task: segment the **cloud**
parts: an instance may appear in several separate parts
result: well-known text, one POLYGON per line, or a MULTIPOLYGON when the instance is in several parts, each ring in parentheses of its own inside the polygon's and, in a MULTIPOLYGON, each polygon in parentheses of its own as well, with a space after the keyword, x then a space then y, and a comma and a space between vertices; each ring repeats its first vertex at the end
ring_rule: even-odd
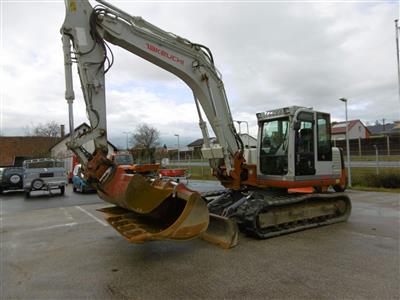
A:
MULTIPOLYGON (((213 52, 217 66, 223 75, 225 86, 234 118, 249 120, 251 134, 256 134, 256 112, 291 105, 312 106, 316 109, 331 113, 334 120, 344 119, 344 109, 339 97, 349 98, 349 117, 372 122, 377 119, 395 120, 399 118, 398 105, 394 34, 394 22, 399 5, 395 3, 218 3, 135 3, 122 1, 114 4, 133 15, 138 15, 167 31, 173 32, 192 41, 207 45, 213 52)), ((4 2, 1 16, 3 44, 1 58, 2 132, 7 135, 22 133, 23 126, 53 120, 64 124, 68 123, 67 107, 64 97, 63 57, 59 31, 64 18, 64 3, 58 2, 4 2)), ((173 75, 117 47, 112 47, 117 62, 107 75, 108 132, 112 140, 124 140, 123 131, 133 130, 138 124, 145 122, 157 127, 165 141, 176 133, 189 140, 200 136, 196 111, 190 89, 173 75)), ((78 78, 74 71, 76 101, 74 107, 76 124, 87 120, 78 78)))

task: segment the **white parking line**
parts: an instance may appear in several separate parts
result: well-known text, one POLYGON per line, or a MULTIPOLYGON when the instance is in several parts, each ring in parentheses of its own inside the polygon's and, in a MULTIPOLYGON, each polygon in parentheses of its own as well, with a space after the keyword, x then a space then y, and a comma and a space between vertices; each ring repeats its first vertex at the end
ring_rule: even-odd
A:
POLYGON ((58 208, 63 212, 67 219, 73 222, 75 222, 75 220, 71 214, 63 207, 58 208))
POLYGON ((104 226, 108 226, 108 224, 98 218, 86 210, 79 206, 75 206, 75 208, 77 208, 79 210, 83 212, 92 218, 96 221, 104 226))
POLYGON ((58 224, 49 226, 34 228, 28 230, 26 230, 30 232, 34 231, 37 231, 48 230, 63 227, 71 227, 76 225, 79 223, 74 222, 70 222, 72 223, 58 224))

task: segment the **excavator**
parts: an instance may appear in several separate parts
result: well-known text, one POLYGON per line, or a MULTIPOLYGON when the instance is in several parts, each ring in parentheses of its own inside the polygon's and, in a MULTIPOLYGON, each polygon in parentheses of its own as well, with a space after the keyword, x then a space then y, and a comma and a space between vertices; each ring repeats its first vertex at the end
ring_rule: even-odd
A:
POLYGON ((330 125, 330 115, 310 108, 295 106, 265 111, 257 113, 258 127, 258 148, 246 148, 235 128, 221 75, 216 66, 211 50, 205 46, 161 29, 140 17, 132 16, 104 0, 97 0, 97 5, 92 7, 88 0, 65 0, 66 14, 61 30, 63 47, 66 91, 65 96, 68 104, 71 138, 68 145, 84 168, 86 178, 96 189, 99 197, 114 206, 101 209, 108 223, 130 242, 137 243, 156 240, 187 240, 199 237, 225 248, 234 247, 238 242, 238 230, 259 240, 297 231, 348 220, 351 210, 351 201, 344 191, 346 187, 346 174, 341 149, 331 146, 330 125), (175 75, 188 85, 192 92, 199 119, 199 124, 204 142, 201 152, 224 189, 201 194, 177 182, 146 177, 139 172, 133 172, 123 165, 117 165, 107 157, 107 131, 105 75, 113 65, 114 57, 108 43, 118 46, 175 75), (76 63, 91 130, 74 132, 72 63, 76 63), (92 154, 82 146, 89 141, 94 141, 95 150, 92 154), (206 117, 216 137, 216 142, 211 144, 206 117))

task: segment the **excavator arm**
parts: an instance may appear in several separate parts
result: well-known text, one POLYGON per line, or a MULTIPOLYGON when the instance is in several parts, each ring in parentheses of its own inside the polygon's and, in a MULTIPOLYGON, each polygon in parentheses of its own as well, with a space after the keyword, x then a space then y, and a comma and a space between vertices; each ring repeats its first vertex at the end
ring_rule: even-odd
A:
MULTIPOLYGON (((188 239, 203 233, 210 227, 210 215, 206 205, 199 193, 187 189, 184 185, 158 180, 149 180, 137 174, 131 174, 122 166, 117 166, 107 159, 107 128, 105 82, 105 75, 114 62, 113 54, 106 41, 121 47, 179 77, 192 89, 199 118, 199 123, 204 140, 203 156, 208 159, 215 174, 233 187, 239 188, 242 176, 243 156, 243 144, 235 129, 221 78, 215 66, 211 52, 208 48, 162 30, 139 17, 131 16, 103 0, 96 0, 101 4, 93 8, 87 0, 65 0, 66 8, 66 18, 61 29, 65 64, 66 96, 69 112, 71 139, 68 146, 76 155, 85 168, 85 176, 96 188, 101 198, 116 205, 116 209, 103 209, 110 224, 126 238, 133 242, 161 239, 188 239), (74 132, 73 111, 74 95, 72 77, 72 65, 76 61, 91 129, 83 132, 74 132), (200 106, 203 110, 217 138, 218 144, 211 144, 206 123, 203 119, 200 106), (95 151, 91 154, 82 146, 90 141, 94 141, 95 151)), ((218 236, 209 233, 205 234, 211 240, 226 247, 232 246, 237 238, 237 229, 228 221, 216 216, 212 217, 217 219, 218 236), (220 223, 227 228, 228 233, 221 229, 220 223)))
MULTIPOLYGON (((211 52, 208 48, 162 30, 139 17, 133 17, 104 1, 98 0, 102 5, 92 8, 88 1, 66 0, 66 17, 62 30, 66 68, 67 91, 66 95, 67 101, 72 102, 73 97, 71 63, 71 57, 73 53, 76 59, 88 115, 92 129, 88 132, 75 137, 70 146, 84 164, 93 158, 82 150, 81 145, 93 138, 99 158, 106 153, 107 141, 105 95, 105 85, 104 76, 111 66, 113 61, 111 50, 104 41, 117 45, 179 77, 192 89, 199 117, 199 123, 204 140, 203 156, 209 159, 210 165, 217 176, 229 178, 236 181, 236 186, 239 186, 242 158, 243 145, 240 138, 235 129, 221 76, 215 66, 211 52), (200 105, 217 138, 218 143, 211 145, 206 123, 201 114, 200 105), (72 41, 74 52, 69 49, 72 41)), ((102 168, 101 172, 93 176, 97 177, 106 171, 102 168)))

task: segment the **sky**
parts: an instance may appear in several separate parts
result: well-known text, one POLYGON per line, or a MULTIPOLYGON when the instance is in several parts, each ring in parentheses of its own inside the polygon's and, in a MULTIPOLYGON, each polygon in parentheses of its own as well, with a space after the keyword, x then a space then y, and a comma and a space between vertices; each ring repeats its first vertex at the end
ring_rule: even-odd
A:
MULTIPOLYGON (((160 28, 209 47, 213 53, 215 63, 222 75, 234 120, 248 120, 253 136, 257 133, 256 112, 293 105, 304 106, 331 113, 332 120, 340 121, 345 119, 344 104, 338 98, 347 97, 349 119, 361 119, 365 124, 384 119, 388 122, 400 120, 394 21, 399 15, 398 1, 378 1, 374 2, 352 1, 308 2, 273 1, 109 1, 129 14, 142 17, 160 28)), ((25 134, 24 128, 53 120, 68 127, 68 113, 65 99, 64 70, 60 30, 65 14, 64 1, 36 1, 0 0, 1 47, 0 100, 0 134, 8 136, 25 134)), ((202 137, 191 90, 175 76, 118 47, 111 45, 116 62, 106 76, 108 134, 110 141, 119 146, 125 146, 125 132, 134 132, 138 125, 146 123, 157 128, 161 134, 161 143, 176 148, 177 139, 174 135, 179 133, 181 146, 202 137)), ((74 105, 76 126, 87 120, 77 72, 74 68, 74 85, 76 98, 74 105)))

